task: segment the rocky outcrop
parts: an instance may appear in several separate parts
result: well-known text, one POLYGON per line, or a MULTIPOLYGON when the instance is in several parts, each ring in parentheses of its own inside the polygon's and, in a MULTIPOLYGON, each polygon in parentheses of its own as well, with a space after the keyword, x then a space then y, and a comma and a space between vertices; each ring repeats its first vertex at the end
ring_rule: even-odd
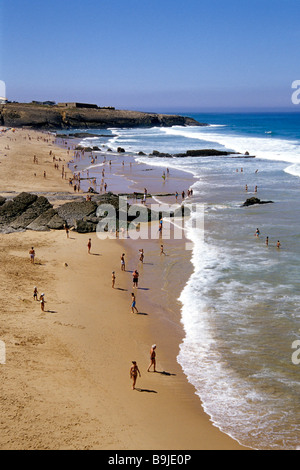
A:
POLYGON ((198 150, 188 150, 187 152, 183 153, 174 154, 164 153, 154 150, 150 156, 166 158, 170 158, 177 157, 175 158, 194 157, 203 157, 218 156, 239 155, 237 152, 221 151, 213 149, 200 149, 198 150))
POLYGON ((264 204, 269 204, 274 202, 272 201, 262 201, 259 199, 255 197, 250 197, 252 198, 247 199, 243 205, 240 207, 246 207, 255 205, 264 204))
POLYGON ((76 220, 83 220, 87 217, 93 215, 91 214, 96 214, 97 207, 98 207, 96 203, 92 201, 87 201, 83 200, 81 201, 77 201, 66 203, 61 206, 57 209, 57 213, 59 217, 63 220, 70 226, 76 225, 76 220))
POLYGON ((188 211, 184 211, 183 207, 179 206, 173 214, 161 212, 154 213, 148 208, 140 204, 129 205, 125 196, 132 197, 137 195, 124 195, 121 201, 119 196, 111 193, 93 196, 93 201, 87 201, 82 198, 71 202, 67 202, 63 204, 55 210, 46 197, 27 193, 22 193, 11 199, 2 198, 1 201, 5 200, 0 206, 0 233, 8 233, 29 230, 38 231, 61 230, 67 225, 79 233, 86 233, 95 232, 100 221, 105 218, 105 225, 110 217, 116 217, 117 228, 127 228, 127 223, 132 222, 136 224, 140 222, 157 221, 162 217, 164 217, 188 215, 188 211), (138 216, 139 220, 135 221, 138 216))
POLYGON ((123 127, 127 128, 136 127, 170 127, 175 125, 186 126, 202 126, 207 124, 200 123, 189 117, 132 111, 98 108, 69 108, 67 109, 56 106, 51 106, 21 103, 10 103, 0 106, 0 119, 1 125, 9 127, 26 127, 34 129, 46 129, 50 130, 63 129, 85 129, 118 128, 123 127))

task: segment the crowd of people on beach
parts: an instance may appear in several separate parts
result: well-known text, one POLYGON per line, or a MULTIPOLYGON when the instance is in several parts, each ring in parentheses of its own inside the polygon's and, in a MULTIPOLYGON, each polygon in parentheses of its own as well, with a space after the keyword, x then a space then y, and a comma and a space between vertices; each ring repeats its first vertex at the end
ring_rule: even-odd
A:
MULTIPOLYGON (((33 301, 40 303, 41 312, 45 313, 45 293, 39 294, 37 285, 33 287, 33 301)), ((132 361, 132 365, 130 369, 130 377, 132 380, 132 389, 135 390, 136 388, 136 383, 138 375, 141 377, 141 374, 137 365, 137 361, 132 361)), ((150 363, 147 370, 149 373, 151 368, 153 368, 153 372, 156 372, 156 346, 155 344, 151 346, 150 353, 150 363)), ((138 269, 134 269, 132 276, 132 289, 138 289, 139 274, 138 269)), ((136 305, 136 295, 133 291, 131 294, 131 313, 135 313, 138 314, 139 312, 136 305)), ((125 257, 125 253, 122 253, 120 258, 121 264, 120 268, 122 272, 126 272, 125 257)), ((35 264, 35 248, 31 247, 29 251, 30 259, 31 264, 35 264)), ((144 249, 139 249, 139 262, 144 263, 144 249)), ((90 237, 87 244, 87 253, 91 255, 92 242, 90 237)), ((116 274, 114 270, 112 273, 112 288, 115 289, 116 279, 116 274)), ((163 248, 163 244, 160 247, 160 255, 165 254, 163 248)), ((67 228, 67 233, 68 235, 68 228, 67 228)), ((69 236, 67 235, 67 239, 69 236)))
MULTIPOLYGON (((139 288, 139 279, 140 275, 138 269, 134 269, 132 273, 132 287, 130 309, 131 314, 139 314, 137 303, 136 292, 139 288)), ((132 381, 132 390, 136 389, 137 378, 142 376, 136 361, 132 361, 130 369, 130 377, 132 381)), ((74 191, 81 191, 80 186, 82 173, 75 171, 69 179, 69 185, 74 187, 74 191)), ((156 372, 156 345, 152 344, 150 351, 150 363, 147 370, 149 372, 153 367, 153 372, 156 372)), ((38 289, 35 285, 33 292, 33 297, 34 301, 39 301, 42 312, 45 312, 45 294, 38 295, 38 289)), ((66 179, 68 175, 63 164, 60 169, 61 158, 57 159, 50 151, 53 160, 54 168, 61 171, 62 179, 66 179)), ((103 167, 101 174, 102 177, 100 187, 100 192, 107 191, 107 184, 105 181, 105 168, 103 167)), ((126 272, 125 253, 122 253, 120 257, 120 266, 121 272, 126 272)), ((75 151, 73 164, 84 156, 84 150, 75 151)), ((181 193, 182 200, 193 195, 193 191, 190 187, 186 193, 183 189, 181 193)), ((97 183, 96 178, 90 178, 91 185, 89 193, 96 191, 97 183)), ((143 264, 145 256, 144 249, 138 249, 138 261, 143 264)), ((116 271, 112 271, 111 283, 112 289, 115 289, 117 280, 116 271)), ((35 250, 33 246, 29 251, 31 264, 35 264, 35 250)), ((147 198, 149 197, 148 189, 144 187, 142 204, 146 205, 147 198)), ((158 230, 160 237, 162 237, 163 227, 163 218, 159 219, 158 230)), ((92 248, 92 239, 89 237, 87 245, 87 252, 90 256, 92 248)), ((164 183, 171 173, 167 167, 166 173, 165 170, 162 176, 164 183)), ((160 249, 159 256, 166 255, 163 244, 160 244, 160 249)), ((107 161, 105 156, 103 160, 103 166, 107 163, 111 166, 112 160, 107 161)), ((261 234, 258 227, 255 232, 255 237, 259 238, 261 234)), ((66 237, 69 238, 69 227, 65 224, 66 237)), ((38 157, 34 155, 33 163, 38 165, 38 157)), ((174 196, 178 202, 179 194, 176 190, 174 196)), ((266 246, 269 246, 269 237, 267 236, 265 240, 266 246)), ((279 239, 276 245, 278 249, 282 246, 279 239)), ((258 186, 256 185, 253 192, 258 193, 258 186)), ((89 178, 89 170, 86 170, 86 179, 89 178)), ((92 156, 92 164, 98 158, 92 156)), ((87 200, 91 200, 91 195, 87 194, 87 200)), ((248 191, 248 185, 246 185, 244 190, 248 191)), ((74 171, 78 166, 74 164, 74 171)), ((43 176, 46 178, 46 171, 43 176)), ((240 169, 241 173, 243 173, 243 169, 240 169)), ((124 167, 124 160, 122 163, 124 167)))

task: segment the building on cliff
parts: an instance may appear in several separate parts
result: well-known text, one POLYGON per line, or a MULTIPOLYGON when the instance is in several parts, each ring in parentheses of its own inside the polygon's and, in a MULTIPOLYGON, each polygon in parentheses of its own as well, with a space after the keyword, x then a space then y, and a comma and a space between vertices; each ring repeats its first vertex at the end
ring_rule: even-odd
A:
POLYGON ((73 102, 64 102, 62 103, 58 103, 57 105, 58 107, 69 108, 91 108, 98 109, 98 106, 94 104, 90 104, 73 102))
POLYGON ((0 104, 6 104, 8 100, 5 98, 0 96, 0 104))

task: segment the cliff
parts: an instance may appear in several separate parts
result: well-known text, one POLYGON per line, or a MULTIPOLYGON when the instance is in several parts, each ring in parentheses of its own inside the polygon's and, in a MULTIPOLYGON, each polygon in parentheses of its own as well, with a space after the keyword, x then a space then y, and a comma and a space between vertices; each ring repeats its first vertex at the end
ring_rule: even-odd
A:
POLYGON ((21 103, 10 103, 0 106, 0 125, 7 127, 27 127, 33 129, 46 129, 50 130, 63 129, 97 128, 122 127, 170 127, 175 125, 186 126, 205 126, 206 124, 200 123, 191 118, 182 116, 150 113, 102 108, 69 108, 67 109, 56 106, 52 106, 21 103))

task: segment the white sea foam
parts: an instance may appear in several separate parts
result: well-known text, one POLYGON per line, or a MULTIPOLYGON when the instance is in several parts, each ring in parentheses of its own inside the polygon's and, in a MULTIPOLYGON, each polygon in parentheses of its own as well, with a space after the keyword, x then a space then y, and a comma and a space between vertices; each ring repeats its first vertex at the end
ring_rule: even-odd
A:
POLYGON ((207 141, 213 143, 219 143, 229 150, 242 153, 246 151, 259 158, 264 159, 291 162, 289 163, 300 164, 300 146, 298 141, 287 140, 275 138, 256 137, 246 136, 242 136, 231 134, 224 134, 217 131, 213 128, 210 130, 206 127, 195 128, 177 127, 161 129, 162 131, 169 135, 180 136, 191 139, 197 139, 207 141))
POLYGON ((300 177, 300 163, 296 163, 296 164, 291 165, 287 167, 284 171, 294 176, 300 177))

